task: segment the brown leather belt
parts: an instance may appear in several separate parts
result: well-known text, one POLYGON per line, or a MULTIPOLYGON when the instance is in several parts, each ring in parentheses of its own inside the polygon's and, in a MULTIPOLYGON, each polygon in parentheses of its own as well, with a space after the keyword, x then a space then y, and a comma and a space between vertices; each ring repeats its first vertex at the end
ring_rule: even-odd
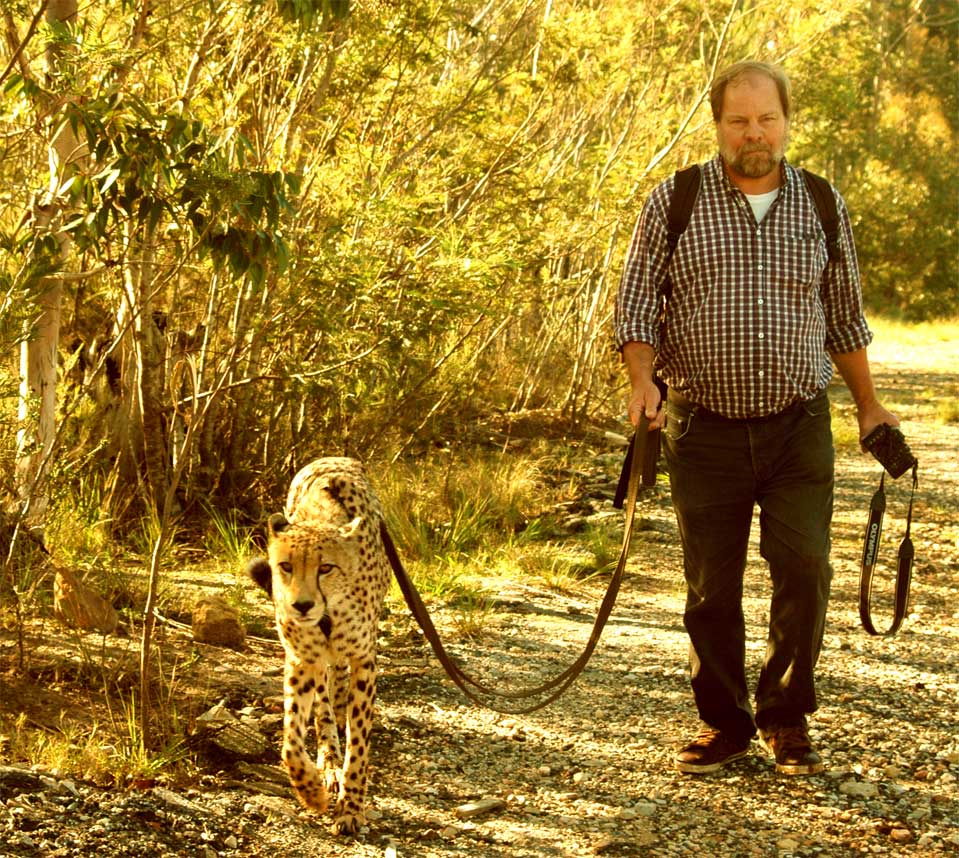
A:
POLYGON ((668 390, 668 401, 673 402, 680 407, 695 415, 700 419, 711 422, 738 424, 749 424, 764 423, 789 413, 802 405, 806 400, 797 399, 781 410, 772 414, 743 418, 732 418, 710 410, 686 397, 672 388, 668 390))

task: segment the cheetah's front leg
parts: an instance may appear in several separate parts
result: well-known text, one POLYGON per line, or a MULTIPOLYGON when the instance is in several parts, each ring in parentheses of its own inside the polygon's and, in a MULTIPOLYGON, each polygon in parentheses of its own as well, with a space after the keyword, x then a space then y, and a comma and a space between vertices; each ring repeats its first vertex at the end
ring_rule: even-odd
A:
POLYGON ((365 661, 351 663, 349 701, 346 725, 346 757, 343 779, 343 787, 336 804, 332 829, 335 834, 355 834, 365 822, 364 807, 366 794, 369 751, 369 738, 372 728, 376 686, 376 673, 375 658, 371 656, 365 661))
POLYGON ((340 697, 345 695, 340 693, 340 681, 348 682, 347 668, 345 664, 329 667, 319 673, 314 707, 315 725, 317 740, 317 764, 322 778, 329 795, 337 797, 342 793, 343 761, 340 739, 342 728, 341 719, 336 708, 340 697))
POLYGON ((288 660, 284 671, 284 734, 282 755, 294 790, 302 805, 322 813, 328 807, 328 793, 323 778, 307 752, 306 737, 317 684, 318 670, 325 675, 325 666, 319 668, 288 660))

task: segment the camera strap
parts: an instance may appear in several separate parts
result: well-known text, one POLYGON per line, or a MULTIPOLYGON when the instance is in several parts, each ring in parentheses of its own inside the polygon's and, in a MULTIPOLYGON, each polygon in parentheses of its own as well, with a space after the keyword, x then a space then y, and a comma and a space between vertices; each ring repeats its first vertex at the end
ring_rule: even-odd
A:
POLYGON ((884 487, 885 469, 882 474, 879 487, 871 501, 868 521, 865 534, 860 577, 859 609, 861 622, 865 631, 871 635, 894 635, 899 628, 906 615, 914 556, 914 549, 910 534, 914 495, 918 484, 918 464, 912 464, 912 486, 908 510, 905 536, 900 544, 898 552, 898 564, 894 595, 895 603, 893 620, 887 631, 879 633, 876 629, 871 618, 871 601, 873 577, 877 561, 886 501, 884 487))

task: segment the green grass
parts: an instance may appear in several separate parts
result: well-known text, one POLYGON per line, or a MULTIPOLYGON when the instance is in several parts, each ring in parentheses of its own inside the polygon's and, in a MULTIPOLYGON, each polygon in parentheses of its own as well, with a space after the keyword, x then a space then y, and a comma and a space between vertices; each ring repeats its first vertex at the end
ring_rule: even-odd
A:
POLYGON ((924 371, 946 375, 954 375, 959 367, 959 319, 917 323, 906 323, 888 318, 870 317, 870 327, 875 337, 869 348, 870 361, 875 364, 897 364, 908 363, 915 366, 922 366, 924 371))
POLYGON ((851 451, 859 447, 859 425, 855 415, 855 411, 850 407, 837 407, 834 402, 832 410, 832 424, 833 444, 837 451, 851 451))
POLYGON ((64 562, 78 564, 86 562, 110 548, 110 520, 103 514, 104 504, 102 479, 81 477, 75 486, 66 496, 55 498, 46 528, 48 544, 56 546, 57 554, 64 562))
MULTIPOLYGON (((512 584, 532 584, 565 593, 577 592, 594 577, 608 572, 618 557, 621 536, 602 526, 590 527, 577 535, 558 534, 549 512, 555 503, 577 495, 578 489, 572 480, 549 478, 550 472, 569 463, 544 457, 519 458, 503 453, 475 452, 452 462, 444 456, 392 467, 376 485, 388 519, 387 524, 405 566, 428 605, 442 605, 452 609, 454 632, 467 638, 480 634, 496 618, 491 589, 512 584)), ((389 598, 400 599, 398 589, 389 598)))
POLYGON ((488 551, 490 539, 501 541, 526 528, 529 510, 536 507, 541 488, 536 465, 532 461, 493 454, 475 455, 455 461, 444 454, 412 463, 397 463, 384 472, 376 487, 387 516, 387 523, 395 542, 403 547, 406 556, 442 564, 469 555, 481 547, 488 551))
POLYGON ((869 325, 875 336, 875 344, 892 343, 907 347, 927 344, 931 342, 959 342, 959 318, 916 323, 905 322, 888 317, 878 316, 869 316, 869 325))
POLYGON ((937 405, 936 414, 938 420, 943 423, 959 423, 959 396, 957 396, 939 401, 937 405))
MULTIPOLYGON (((959 372, 959 319, 917 323, 907 323, 892 318, 870 316, 869 323, 875 337, 867 352, 875 375, 878 368, 892 368, 895 373, 904 365, 921 368, 922 372, 938 378, 939 383, 933 388, 916 391, 907 384, 884 394, 883 404, 895 411, 920 408, 923 415, 944 424, 959 423, 959 382, 951 381, 959 372)), ((849 450, 858 445, 858 429, 848 393, 837 376, 834 380, 835 395, 833 427, 834 441, 837 448, 849 450)))

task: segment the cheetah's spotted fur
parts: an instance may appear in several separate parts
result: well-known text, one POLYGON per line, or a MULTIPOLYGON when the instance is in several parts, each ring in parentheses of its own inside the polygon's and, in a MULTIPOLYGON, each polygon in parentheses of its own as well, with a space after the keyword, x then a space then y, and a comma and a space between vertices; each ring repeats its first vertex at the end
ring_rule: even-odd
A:
POLYGON ((378 621, 391 572, 381 538, 382 510, 359 462, 348 458, 319 458, 295 475, 289 490, 284 514, 270 517, 268 556, 250 562, 249 573, 273 598, 278 632, 285 650, 283 759, 295 792, 303 805, 324 812, 332 794, 335 798, 333 832, 355 834, 363 823, 368 763, 368 742, 372 725, 376 683, 375 651, 378 621), (318 746, 316 766, 307 751, 307 734, 312 710, 318 746), (342 736, 346 749, 345 761, 340 742, 342 736))

